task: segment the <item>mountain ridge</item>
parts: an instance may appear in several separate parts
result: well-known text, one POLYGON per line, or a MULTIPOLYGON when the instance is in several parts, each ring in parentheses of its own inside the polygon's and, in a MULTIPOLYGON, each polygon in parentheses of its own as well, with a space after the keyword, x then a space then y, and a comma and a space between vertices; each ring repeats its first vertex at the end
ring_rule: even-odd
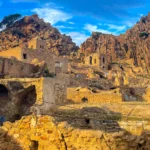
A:
POLYGON ((137 66, 146 67, 146 70, 149 71, 150 67, 150 19, 150 13, 146 16, 141 18, 139 22, 132 27, 132 28, 127 30, 125 33, 118 36, 113 35, 109 34, 104 34, 97 32, 93 32, 91 36, 86 41, 82 43, 80 48, 80 52, 84 54, 85 56, 99 51, 101 53, 105 53, 107 57, 108 60, 112 59, 111 63, 112 62, 124 59, 133 59, 134 61, 134 65, 137 66))
POLYGON ((30 16, 26 16, 21 19, 17 21, 12 25, 4 30, 0 32, 0 51, 8 50, 9 49, 19 46, 23 45, 24 42, 27 42, 33 38, 34 38, 37 36, 41 37, 44 41, 45 39, 47 43, 48 50, 54 52, 58 55, 68 55, 72 52, 77 51, 79 48, 72 40, 70 36, 66 36, 65 34, 61 34, 57 28, 52 27, 50 23, 45 23, 44 20, 39 18, 37 14, 30 16))

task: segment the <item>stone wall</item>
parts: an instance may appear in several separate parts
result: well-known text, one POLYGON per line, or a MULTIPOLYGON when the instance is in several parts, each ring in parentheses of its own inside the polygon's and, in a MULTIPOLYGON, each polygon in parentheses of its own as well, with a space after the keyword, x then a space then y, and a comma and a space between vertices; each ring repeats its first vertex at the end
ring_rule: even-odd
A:
MULTIPOLYGON (((33 113, 40 115, 41 114, 48 114, 52 112, 55 107, 55 106, 64 104, 64 103, 66 99, 66 84, 60 80, 56 80, 55 78, 34 78, 30 79, 24 78, 19 78, 15 79, 14 78, 10 79, 1 79, 0 81, 0 85, 3 85, 8 91, 8 99, 9 99, 7 103, 4 103, 2 108, 0 108, 0 112, 2 111, 4 113, 0 113, 6 118, 6 120, 15 121, 14 116, 19 115, 20 117, 20 111, 24 110, 23 111, 23 115, 25 115, 33 113), (29 95, 28 94, 29 92, 33 92, 29 95), (24 108, 21 110, 19 109, 24 108)), ((3 99, 3 93, 0 93, 0 99, 3 99)))
POLYGON ((48 52, 49 51, 43 50, 32 49, 24 48, 26 49, 22 49, 21 53, 22 57, 21 61, 28 63, 33 63, 31 62, 35 59, 37 59, 38 62, 42 62, 45 61, 47 65, 48 69, 51 73, 55 72, 55 66, 54 55, 53 57, 52 53, 48 52), (23 57, 24 56, 26 57, 23 57))
POLYGON ((22 55, 21 54, 22 48, 20 47, 16 47, 5 51, 1 51, 0 53, 0 57, 10 58, 14 58, 20 60, 22 59, 22 55))
POLYGON ((95 53, 90 55, 86 57, 85 56, 84 63, 85 65, 89 65, 99 68, 100 64, 100 62, 99 55, 97 53, 95 53))
POLYGON ((37 69, 38 68, 33 65, 27 63, 23 63, 19 61, 11 59, 4 58, 0 57, 0 73, 1 77, 10 78, 16 78, 31 77, 31 75, 32 75, 38 71, 37 69))
POLYGON ((76 103, 88 102, 89 103, 121 103, 122 101, 122 95, 119 91, 119 89, 117 89, 109 91, 102 91, 98 93, 94 93, 89 90, 85 88, 86 89, 80 89, 82 90, 75 88, 68 88, 67 91, 67 99, 72 101, 76 103))
POLYGON ((0 128, 0 149, 6 149, 13 150, 15 149, 20 150, 24 149, 25 150, 33 150, 37 149, 44 150, 98 150, 130 150, 148 150, 150 146, 150 140, 149 131, 145 131, 143 130, 142 134, 138 135, 134 135, 124 130, 117 132, 104 132, 103 130, 99 129, 96 130, 75 128, 70 125, 66 122, 57 122, 53 117, 45 116, 38 117, 34 116, 27 116, 18 121, 13 124, 9 122, 4 123, 4 126, 0 128))

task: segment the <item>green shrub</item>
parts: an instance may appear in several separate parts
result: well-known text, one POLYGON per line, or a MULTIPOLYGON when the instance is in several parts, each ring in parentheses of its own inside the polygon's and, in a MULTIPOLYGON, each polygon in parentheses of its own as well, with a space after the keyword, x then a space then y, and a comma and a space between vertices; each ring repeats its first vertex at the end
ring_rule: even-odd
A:
POLYGON ((139 37, 146 37, 146 39, 149 35, 149 33, 143 32, 142 31, 139 35, 139 37))

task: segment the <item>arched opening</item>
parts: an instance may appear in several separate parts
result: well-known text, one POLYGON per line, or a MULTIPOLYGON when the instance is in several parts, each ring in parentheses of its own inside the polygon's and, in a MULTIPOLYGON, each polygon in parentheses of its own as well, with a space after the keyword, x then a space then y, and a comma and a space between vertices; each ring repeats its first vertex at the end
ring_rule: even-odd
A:
POLYGON ((1 117, 0 121, 0 125, 2 125, 6 118, 7 114, 8 109, 7 111, 5 110, 8 108, 6 108, 9 101, 9 94, 8 90, 4 85, 0 84, 0 119, 1 117))
POLYGON ((30 87, 24 91, 24 93, 22 95, 20 106, 20 111, 19 111, 20 113, 20 115, 19 113, 17 117, 19 117, 19 114, 21 119, 21 115, 22 116, 30 115, 31 114, 31 110, 30 110, 32 106, 36 103, 36 99, 37 95, 36 97, 36 91, 35 86, 32 86, 30 87))
POLYGON ((92 56, 90 56, 90 62, 89 62, 91 66, 92 64, 92 56))
POLYGON ((6 105, 9 100, 8 91, 8 90, 5 86, 0 84, 0 108, 1 108, 5 107, 3 106, 6 105))
POLYGON ((8 96, 8 90, 5 86, 0 84, 0 102, 1 100, 0 106, 4 104, 2 103, 6 103, 4 102, 8 101, 9 97, 8 96))

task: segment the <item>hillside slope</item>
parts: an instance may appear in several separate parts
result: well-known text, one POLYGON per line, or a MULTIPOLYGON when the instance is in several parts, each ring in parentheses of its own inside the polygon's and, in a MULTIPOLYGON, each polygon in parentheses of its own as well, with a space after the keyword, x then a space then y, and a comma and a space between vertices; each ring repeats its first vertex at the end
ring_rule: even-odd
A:
POLYGON ((130 58, 134 60, 134 65, 136 66, 140 66, 144 68, 146 68, 147 71, 150 70, 150 12, 147 17, 142 17, 140 21, 134 26, 131 29, 127 30, 125 34, 121 34, 120 36, 116 36, 112 35, 99 33, 97 32, 93 32, 92 36, 90 37, 81 45, 80 52, 86 54, 84 55, 88 55, 97 51, 98 51, 107 55, 109 61, 110 60, 112 61, 110 62, 115 62, 119 60, 126 59, 130 59, 130 58))
POLYGON ((78 48, 74 42, 73 44, 71 37, 61 34, 57 29, 53 27, 48 23, 46 23, 36 15, 32 15, 34 16, 29 16, 25 17, 20 20, 16 22, 11 26, 1 32, 0 33, 0 51, 3 51, 14 47, 21 46, 24 42, 28 41, 37 36, 39 36, 43 39, 47 41, 47 45, 49 50, 59 55, 67 55, 71 53, 73 51, 77 51, 78 49, 78 48))

